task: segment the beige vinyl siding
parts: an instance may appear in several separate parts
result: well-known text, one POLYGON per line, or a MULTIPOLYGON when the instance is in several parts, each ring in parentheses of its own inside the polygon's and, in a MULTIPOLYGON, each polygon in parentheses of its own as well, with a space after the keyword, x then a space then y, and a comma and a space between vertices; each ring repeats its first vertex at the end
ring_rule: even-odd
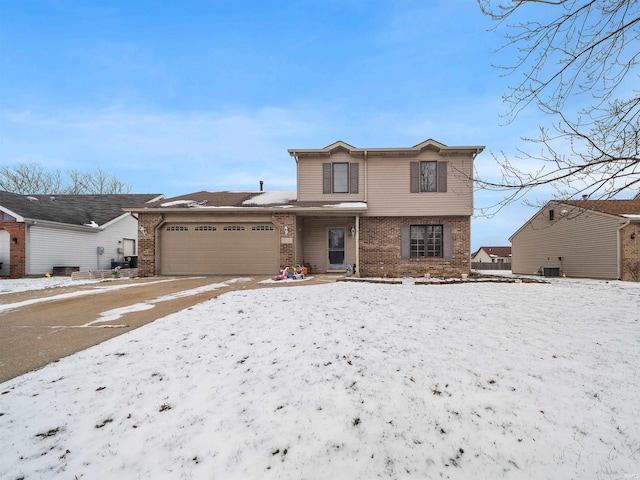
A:
POLYGON ((350 202, 363 201, 365 198, 365 169, 363 160, 355 159, 345 152, 340 152, 328 157, 308 158, 300 159, 298 166, 298 201, 346 201, 350 202), (347 193, 341 194, 323 194, 323 163, 358 163, 358 194, 347 193))
POLYGON ((346 265, 355 264, 356 258, 356 239, 351 236, 350 228, 355 225, 355 219, 352 217, 345 218, 335 217, 304 217, 299 223, 302 229, 303 245, 303 255, 302 260, 306 263, 316 268, 319 273, 327 272, 328 262, 328 228, 345 228, 345 261, 346 265))
POLYGON ((470 157, 442 157, 434 152, 424 152, 417 157, 394 159, 372 157, 368 159, 367 169, 368 181, 367 187, 368 193, 367 203, 369 207, 365 216, 403 216, 407 215, 418 216, 467 216, 473 214, 473 191, 471 178, 472 172, 472 161, 470 157), (410 163, 421 161, 447 161, 447 192, 430 192, 410 193, 410 163))
POLYGON ((617 229, 620 223, 616 217, 591 211, 579 211, 573 207, 565 207, 561 205, 553 205, 555 220, 549 221, 549 207, 545 208, 535 216, 520 230, 512 236, 512 272, 519 274, 532 274, 542 267, 547 266, 559 267, 567 276, 612 279, 617 278, 617 229))

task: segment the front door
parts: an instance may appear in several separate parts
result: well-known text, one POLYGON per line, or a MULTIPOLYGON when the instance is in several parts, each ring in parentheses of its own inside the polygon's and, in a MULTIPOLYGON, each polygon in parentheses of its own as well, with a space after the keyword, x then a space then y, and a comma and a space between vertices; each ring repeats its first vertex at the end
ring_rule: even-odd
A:
POLYGON ((345 228, 330 228, 328 231, 328 270, 345 270, 345 228))

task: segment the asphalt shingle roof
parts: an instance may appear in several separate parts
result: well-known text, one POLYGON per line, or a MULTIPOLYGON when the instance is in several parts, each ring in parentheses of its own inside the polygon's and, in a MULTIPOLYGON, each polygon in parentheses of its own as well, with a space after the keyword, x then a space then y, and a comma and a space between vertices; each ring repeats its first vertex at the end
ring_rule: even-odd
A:
POLYGON ((85 225, 94 222, 98 225, 102 225, 124 214, 124 208, 142 204, 162 196, 161 194, 114 194, 92 195, 24 195, 0 191, 0 209, 10 211, 24 218, 75 225, 85 225))
POLYGON ((569 200, 560 202, 566 204, 599 212, 615 215, 636 215, 640 214, 640 197, 629 200, 569 200))

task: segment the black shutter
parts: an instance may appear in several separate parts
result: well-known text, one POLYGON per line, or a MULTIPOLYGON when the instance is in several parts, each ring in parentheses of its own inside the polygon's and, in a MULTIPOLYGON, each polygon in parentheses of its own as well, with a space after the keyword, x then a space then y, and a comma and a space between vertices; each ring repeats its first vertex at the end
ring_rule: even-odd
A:
POLYGON ((358 194, 359 172, 359 163, 350 163, 349 169, 350 181, 350 193, 354 194, 358 194))
POLYGON ((323 163, 323 194, 328 194, 332 193, 331 183, 332 165, 331 163, 323 163))
POLYGON ((453 256, 453 241, 452 228, 451 224, 443 224, 443 258, 447 259, 451 259, 453 256))
POLYGON ((410 193, 420 193, 420 162, 410 162, 410 193))
POLYGON ((437 192, 447 192, 447 170, 448 162, 437 162, 437 192))
POLYGON ((410 225, 404 223, 401 227, 401 258, 406 259, 410 258, 410 244, 411 238, 410 229, 410 225))

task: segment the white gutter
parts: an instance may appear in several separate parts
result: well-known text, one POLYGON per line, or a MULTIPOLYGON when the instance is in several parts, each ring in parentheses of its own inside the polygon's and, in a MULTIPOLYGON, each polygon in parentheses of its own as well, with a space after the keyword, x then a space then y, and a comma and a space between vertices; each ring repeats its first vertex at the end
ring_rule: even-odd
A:
POLYGON ((621 225, 618 229, 617 236, 617 246, 616 244, 617 250, 617 277, 619 281, 622 275, 621 268, 621 230, 623 229, 631 223, 631 220, 627 220, 626 222, 621 225))
POLYGON ((94 227, 82 225, 76 225, 65 223, 34 219, 25 218, 24 223, 28 226, 33 226, 35 225, 41 227, 63 229, 68 230, 90 232, 96 233, 105 229, 102 226, 94 227))

